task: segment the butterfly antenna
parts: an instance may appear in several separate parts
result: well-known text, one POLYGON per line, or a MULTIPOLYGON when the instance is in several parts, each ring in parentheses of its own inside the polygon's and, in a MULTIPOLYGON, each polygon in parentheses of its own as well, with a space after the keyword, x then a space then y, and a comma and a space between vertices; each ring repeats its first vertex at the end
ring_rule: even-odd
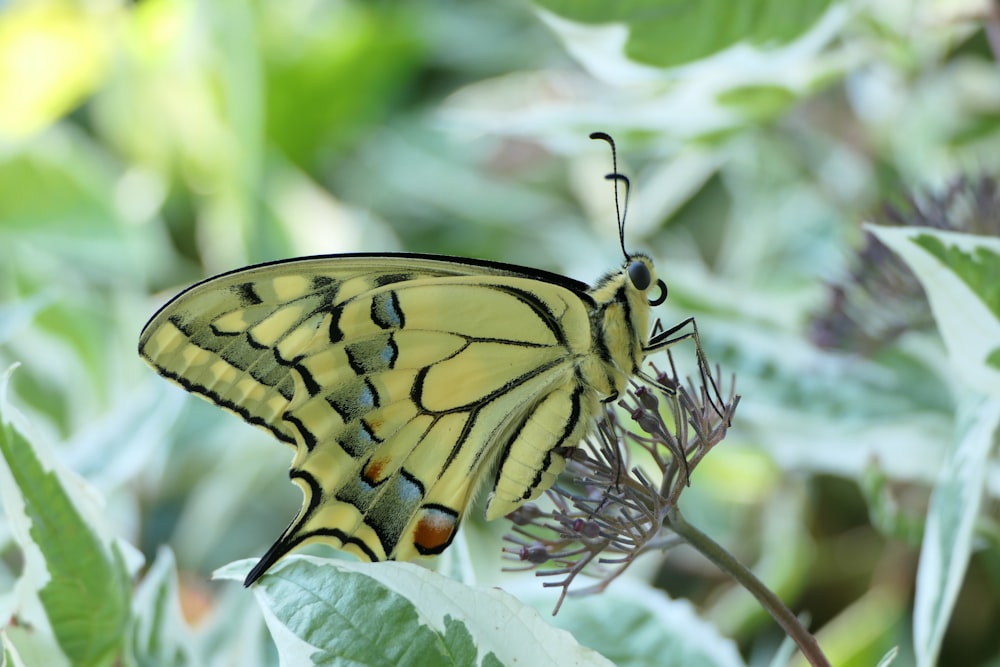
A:
POLYGON ((624 225, 627 213, 630 188, 630 180, 625 175, 618 173, 616 147, 614 140, 610 135, 604 132, 594 132, 589 135, 591 139, 604 141, 608 143, 612 151, 613 172, 605 176, 606 179, 614 181, 616 215, 618 223, 620 245, 626 259, 630 256, 624 245, 624 225), (623 204, 619 194, 618 184, 620 180, 624 185, 625 191, 623 204))

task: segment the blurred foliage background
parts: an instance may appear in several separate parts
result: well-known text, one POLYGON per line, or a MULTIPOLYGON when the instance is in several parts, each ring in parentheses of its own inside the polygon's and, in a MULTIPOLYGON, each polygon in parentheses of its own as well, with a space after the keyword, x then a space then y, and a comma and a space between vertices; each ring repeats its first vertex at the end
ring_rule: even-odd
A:
MULTIPOLYGON (((743 398, 731 436, 700 468, 682 504, 689 518, 748 563, 797 611, 808 612, 837 665, 870 665, 897 643, 907 664, 922 512, 955 425, 956 399, 920 292, 844 308, 842 300, 876 266, 862 254, 862 222, 910 213, 966 183, 996 176, 1000 161, 1000 81, 997 6, 985 0, 846 2, 636 2, 613 8, 597 2, 422 3, 291 0, 282 3, 34 0, 0 3, 0 365, 23 364, 13 377, 13 397, 69 466, 104 495, 107 522, 150 557, 166 542, 176 551, 192 624, 212 616, 229 587, 207 583, 207 573, 232 559, 261 553, 298 507, 298 493, 287 481, 288 452, 263 434, 163 383, 134 353, 139 330, 158 305, 194 280, 247 264, 306 254, 408 250, 493 259, 553 270, 590 282, 620 262, 606 145, 586 139, 596 129, 617 139, 621 171, 633 177, 625 243, 652 254, 672 293, 660 314, 666 324, 696 315, 708 357, 736 377, 743 398)), ((1000 472, 994 457, 989 469, 987 511, 942 649, 941 665, 1000 665, 1000 543, 995 524, 1000 472)), ((695 603, 756 665, 773 651, 782 635, 751 599, 694 554, 681 550, 638 563, 633 573, 695 603)), ((0 590, 10 587, 17 572, 17 555, 6 548, 0 590)), ((504 526, 496 522, 481 548, 497 557, 504 526)), ((484 557, 479 577, 495 582, 500 566, 484 557)))

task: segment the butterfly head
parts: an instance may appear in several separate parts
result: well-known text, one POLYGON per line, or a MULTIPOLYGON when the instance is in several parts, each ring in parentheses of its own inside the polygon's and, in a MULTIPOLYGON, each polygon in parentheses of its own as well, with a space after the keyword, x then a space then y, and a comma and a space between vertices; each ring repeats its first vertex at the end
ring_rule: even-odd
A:
POLYGON ((607 274, 599 280, 589 293, 602 309, 616 304, 620 307, 625 307, 632 317, 647 317, 650 308, 661 305, 668 297, 668 289, 663 280, 657 277, 652 260, 646 254, 636 253, 628 255, 620 270, 607 274))
POLYGON ((646 295, 649 306, 658 306, 664 302, 668 293, 667 286, 662 280, 655 277, 655 273, 650 258, 644 255, 634 255, 627 258, 625 265, 625 272, 627 280, 631 287, 646 295), (654 284, 658 292, 649 293, 654 284))

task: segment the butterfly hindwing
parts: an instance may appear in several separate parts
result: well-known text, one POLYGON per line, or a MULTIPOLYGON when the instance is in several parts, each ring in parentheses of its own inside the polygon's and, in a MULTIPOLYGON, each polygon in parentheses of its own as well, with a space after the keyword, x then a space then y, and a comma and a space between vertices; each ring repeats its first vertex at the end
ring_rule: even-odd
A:
POLYGON ((301 511, 247 579, 249 584, 287 551, 304 542, 321 539, 372 561, 438 553, 448 546, 474 493, 482 483, 493 484, 487 518, 502 516, 550 486, 564 464, 558 448, 575 446, 590 426, 601 400, 616 393, 641 349, 633 340, 645 326, 645 309, 635 317, 615 311, 613 327, 606 321, 608 309, 637 310, 646 301, 628 298, 609 278, 594 290, 563 277, 502 264, 406 255, 345 255, 292 260, 243 269, 197 284, 168 303, 147 325, 140 339, 140 354, 163 375, 265 429, 296 449, 290 475, 305 494, 301 511))

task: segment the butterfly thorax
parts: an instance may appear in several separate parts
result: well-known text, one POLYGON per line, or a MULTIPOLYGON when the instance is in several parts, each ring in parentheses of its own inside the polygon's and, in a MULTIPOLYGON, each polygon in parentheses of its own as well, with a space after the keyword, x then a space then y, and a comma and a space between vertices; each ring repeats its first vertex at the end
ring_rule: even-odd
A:
POLYGON ((648 289, 638 289, 630 278, 628 269, 634 262, 640 262, 647 267, 650 277, 650 285, 657 285, 651 259, 643 255, 632 255, 620 271, 607 274, 588 292, 597 305, 592 314, 593 337, 596 354, 581 366, 581 371, 587 383, 598 391, 604 401, 615 400, 623 390, 628 379, 637 373, 644 357, 644 344, 649 325, 649 303, 647 295, 648 289))

